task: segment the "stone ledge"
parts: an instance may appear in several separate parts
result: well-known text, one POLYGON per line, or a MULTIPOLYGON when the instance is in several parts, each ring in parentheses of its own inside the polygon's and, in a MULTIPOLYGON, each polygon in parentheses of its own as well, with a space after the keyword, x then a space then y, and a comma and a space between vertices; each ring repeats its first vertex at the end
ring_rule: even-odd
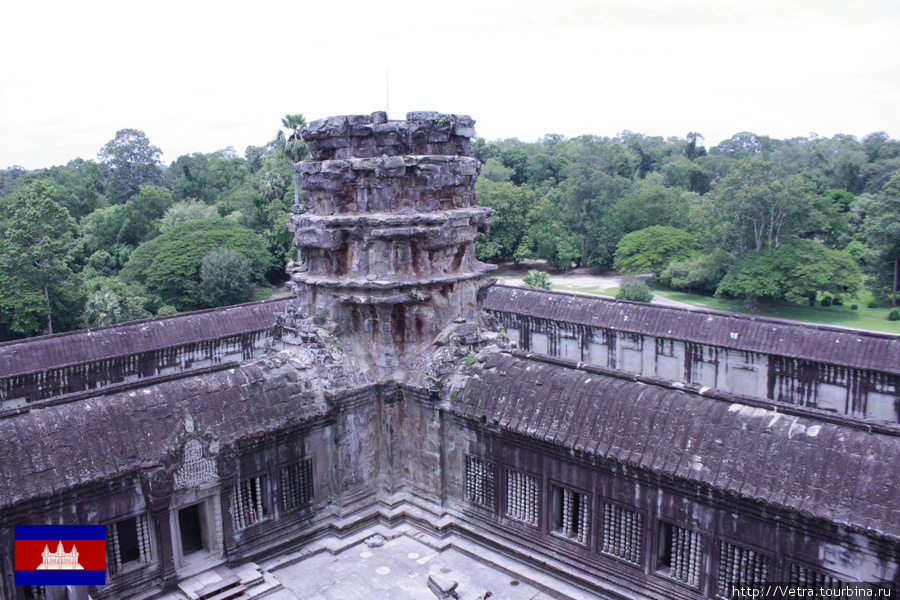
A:
POLYGON ((342 229, 346 230, 364 227, 373 229, 418 226, 431 227, 460 226, 469 225, 471 220, 476 220, 478 225, 494 213, 493 208, 479 206, 465 208, 425 212, 393 213, 386 212, 327 215, 304 214, 294 217, 293 222, 296 231, 302 228, 312 228, 318 231, 324 229, 336 230, 342 229))
POLYGON ((340 159, 331 159, 319 161, 304 161, 296 163, 294 169, 300 176, 322 173, 341 173, 349 170, 356 171, 372 171, 423 166, 448 168, 451 172, 455 170, 463 171, 463 175, 475 175, 480 167, 480 161, 476 158, 468 156, 446 155, 428 155, 411 155, 368 157, 355 157, 340 159))
MULTIPOLYGON (((358 293, 352 290, 365 290, 368 295, 375 295, 380 291, 390 291, 405 288, 409 289, 443 285, 480 278, 497 269, 497 265, 490 265, 482 263, 474 268, 472 272, 461 273, 442 277, 428 278, 388 280, 382 279, 374 280, 320 277, 297 272, 291 277, 294 282, 322 288, 345 289, 352 293, 358 293)), ((398 301, 398 298, 394 298, 390 301, 398 301)))

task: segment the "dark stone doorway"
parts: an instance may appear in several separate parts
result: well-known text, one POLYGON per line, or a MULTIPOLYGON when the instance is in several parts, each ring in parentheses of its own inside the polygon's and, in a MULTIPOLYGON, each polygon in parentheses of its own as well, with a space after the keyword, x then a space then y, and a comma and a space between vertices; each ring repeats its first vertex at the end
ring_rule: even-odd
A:
POLYGON ((200 504, 195 504, 190 506, 183 508, 178 511, 178 516, 182 545, 182 552, 184 556, 204 550, 202 526, 200 515, 200 504))

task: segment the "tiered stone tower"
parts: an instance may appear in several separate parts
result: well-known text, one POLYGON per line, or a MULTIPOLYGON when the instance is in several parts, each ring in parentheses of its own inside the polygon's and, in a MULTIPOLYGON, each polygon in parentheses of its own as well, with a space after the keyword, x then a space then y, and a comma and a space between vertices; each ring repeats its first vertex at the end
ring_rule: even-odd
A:
POLYGON ((315 321, 329 326, 344 348, 369 361, 381 374, 402 380, 409 365, 449 324, 463 320, 477 324, 484 292, 494 281, 485 275, 497 267, 479 262, 473 253, 476 234, 489 231, 492 209, 476 206, 475 182, 481 166, 469 148, 475 122, 468 116, 423 112, 408 113, 406 121, 388 121, 384 111, 368 115, 338 116, 312 122, 300 132, 309 145, 312 159, 295 165, 301 187, 308 192, 308 212, 293 217, 291 227, 305 265, 291 275, 302 311, 315 321))

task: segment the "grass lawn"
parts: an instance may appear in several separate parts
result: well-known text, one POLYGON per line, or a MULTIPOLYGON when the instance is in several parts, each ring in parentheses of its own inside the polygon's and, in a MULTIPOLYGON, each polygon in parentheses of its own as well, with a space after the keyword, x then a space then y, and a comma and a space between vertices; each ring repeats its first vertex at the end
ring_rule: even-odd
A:
MULTIPOLYGON (((559 284, 555 282, 551 284, 551 289, 557 291, 578 292, 602 295, 610 296, 614 297, 619 287, 605 288, 599 285, 569 284, 559 284)), ((498 278, 507 281, 514 280, 521 284, 525 275, 513 275, 506 274, 502 275, 497 275, 498 278)))
POLYGON ((253 301, 267 300, 268 299, 277 296, 286 296, 291 295, 291 292, 282 286, 276 287, 267 283, 261 283, 256 285, 253 301))
POLYGON ((714 297, 671 290, 657 283, 651 282, 650 286, 654 293, 669 299, 706 308, 808 322, 849 327, 900 334, 900 321, 888 321, 887 316, 891 308, 887 305, 874 309, 866 307, 872 298, 868 290, 861 291, 858 298, 847 301, 846 305, 826 307, 779 303, 776 309, 772 310, 763 303, 758 311, 751 311, 745 308, 743 300, 714 298, 714 297), (858 304, 858 310, 851 310, 850 304, 858 304))
POLYGON ((576 292, 614 296, 618 288, 610 288, 604 289, 599 286, 573 285, 560 285, 554 284, 551 286, 553 290, 576 292))

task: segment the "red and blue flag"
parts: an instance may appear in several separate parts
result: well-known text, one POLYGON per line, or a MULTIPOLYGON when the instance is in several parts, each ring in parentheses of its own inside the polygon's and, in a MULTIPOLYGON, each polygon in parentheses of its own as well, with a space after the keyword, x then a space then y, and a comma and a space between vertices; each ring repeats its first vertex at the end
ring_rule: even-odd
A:
POLYGON ((15 530, 15 585, 106 585, 106 528, 102 525, 16 525, 15 530))

